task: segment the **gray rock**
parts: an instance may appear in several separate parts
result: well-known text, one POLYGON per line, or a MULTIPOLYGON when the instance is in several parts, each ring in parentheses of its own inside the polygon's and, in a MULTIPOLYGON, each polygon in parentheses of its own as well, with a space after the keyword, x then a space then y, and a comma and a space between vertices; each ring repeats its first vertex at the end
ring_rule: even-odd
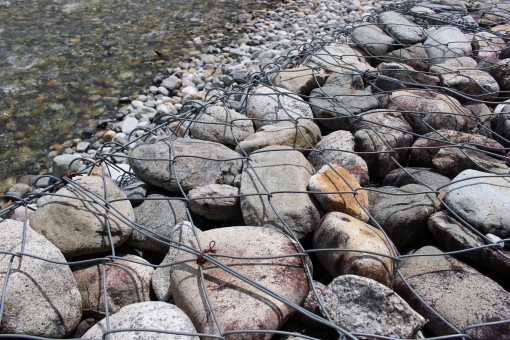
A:
POLYGON ((138 121, 136 118, 128 117, 122 123, 122 133, 127 134, 128 134, 137 127, 138 123, 138 121))
MULTIPOLYGON (((477 248, 482 247, 488 244, 484 239, 465 226, 445 211, 440 211, 430 216, 428 223, 429 228, 440 247, 446 251, 453 251, 477 248)), ((481 248, 475 251, 465 252, 457 254, 456 256, 466 262, 476 264, 488 269, 494 272, 506 275, 510 272, 510 252, 496 246, 492 248, 481 248)))
POLYGON ((305 64, 313 66, 318 66, 330 72, 337 72, 344 73, 347 67, 351 73, 353 69, 363 72, 367 70, 372 71, 376 70, 366 63, 361 54, 357 52, 347 44, 338 44, 334 43, 334 44, 327 45, 306 60, 305 59, 305 64))
POLYGON ((349 131, 337 130, 322 138, 322 139, 315 147, 316 151, 312 151, 309 154, 307 158, 314 168, 317 171, 327 164, 342 166, 344 168, 363 186, 369 183, 368 167, 367 166, 366 161, 354 152, 354 136, 349 131), (318 152, 317 151, 322 151, 322 155, 318 152))
POLYGON ((240 194, 245 196, 240 197, 240 203, 246 225, 273 227, 286 232, 285 226, 271 206, 275 206, 279 215, 283 219, 298 238, 302 238, 314 230, 320 221, 320 214, 306 190, 309 180, 313 173, 312 166, 301 153, 284 146, 271 146, 260 150, 265 152, 251 154, 249 164, 243 169, 240 194), (287 190, 296 191, 303 191, 303 193, 288 193, 274 194, 269 202, 265 189, 271 192, 287 190))
MULTIPOLYGON (((219 334, 216 326, 208 316, 210 312, 208 303, 203 297, 203 285, 207 286, 209 298, 224 331, 235 330, 276 330, 290 317, 293 310, 290 306, 271 297, 257 288, 207 261, 197 263, 193 261, 174 265, 171 271, 172 290, 175 304, 181 308, 190 316, 199 332, 211 334, 219 334), (205 282, 201 282, 199 266, 203 268, 205 282)), ((213 229, 199 234, 199 241, 204 249, 214 241, 216 253, 231 256, 218 258, 223 264, 291 302, 301 304, 309 293, 309 285, 304 268, 304 260, 311 264, 307 257, 296 256, 268 259, 239 259, 239 257, 263 257, 294 254, 299 251, 299 247, 291 238, 280 232, 271 228, 245 226, 213 229)), ((242 333, 233 338, 250 340, 258 339, 269 340, 273 334, 242 333)), ((180 251, 173 260, 178 261, 197 257, 185 251, 180 251)), ((199 249, 196 241, 194 249, 199 249)))
POLYGON ((190 131, 194 138, 223 144, 236 146, 240 142, 244 140, 255 132, 253 126, 253 122, 245 116, 240 114, 233 110, 220 106, 209 106, 195 117, 195 121, 190 126, 190 131))
MULTIPOLYGON (((127 305, 114 314, 109 317, 110 330, 119 329, 138 328, 155 329, 163 331, 189 333, 196 333, 196 329, 188 316, 180 309, 174 305, 163 302, 152 301, 127 305)), ((110 340, 179 340, 183 339, 196 340, 200 339, 196 336, 187 336, 164 333, 157 333, 153 331, 149 331, 145 332, 137 330, 110 334, 110 340)), ((93 339, 102 338, 106 328, 105 318, 95 325, 83 335, 82 339, 93 339)))
POLYGON ((86 152, 88 148, 91 144, 92 143, 86 142, 80 142, 76 147, 76 151, 77 153, 81 153, 86 152))
POLYGON ((379 24, 383 25, 384 29, 389 35, 395 39, 397 43, 404 44, 414 44, 423 42, 428 37, 425 33, 423 28, 407 20, 405 16, 399 13, 391 11, 381 13, 378 17, 377 20, 379 24))
MULTIPOLYGON (((30 335, 38 337, 62 338, 70 334, 77 327, 82 315, 81 298, 76 281, 68 265, 51 263, 28 256, 22 256, 20 262, 20 257, 14 257, 3 302, 2 327, 2 333, 12 333, 30 335)), ((59 250, 43 236, 36 232, 29 226, 24 227, 22 222, 10 220, 2 220, 0 224, 0 248, 5 251, 16 252, 23 252, 37 256, 50 261, 67 262, 59 250), (25 231, 25 239, 22 238, 25 231)), ((3 287, 11 256, 4 253, 0 262, 0 285, 3 287)))
POLYGON ((275 74, 272 79, 274 85, 279 87, 284 88, 293 93, 308 96, 312 90, 323 85, 326 77, 320 72, 318 72, 309 67, 304 66, 300 66, 293 69, 285 69, 275 74))
POLYGON ((33 229, 46 237, 61 250, 66 258, 82 255, 91 254, 110 250, 111 246, 107 228, 105 224, 107 210, 111 237, 115 247, 119 246, 131 236, 132 230, 130 225, 126 224, 124 220, 134 221, 135 217, 133 209, 131 205, 124 194, 108 176, 104 178, 97 176, 84 176, 73 179, 83 189, 79 189, 69 185, 57 191, 58 196, 52 197, 39 207, 30 222, 33 229), (116 200, 118 201, 110 203, 110 209, 106 210, 103 206, 103 199, 105 192, 109 193, 105 199, 109 202, 116 200), (102 180, 104 180, 106 184, 106 191, 102 180), (88 201, 94 199, 94 203, 88 201))
POLYGON ((333 85, 326 85, 311 92, 309 101, 314 115, 325 128, 332 130, 349 130, 350 126, 350 117, 369 110, 377 108, 379 104, 376 98, 372 93, 368 91, 348 89, 333 85))
POLYGON ((370 212, 375 221, 382 227, 398 249, 402 249, 424 242, 431 237, 427 225, 427 221, 429 216, 441 209, 441 204, 435 194, 425 194, 431 190, 422 185, 412 184, 408 184, 400 188, 390 187, 383 187, 375 191, 369 191, 369 200, 370 212))
POLYGON ((449 130, 440 130, 436 132, 430 132, 419 138, 414 142, 410 162, 415 166, 432 167, 432 161, 441 148, 441 146, 450 146, 456 144, 468 145, 479 149, 493 153, 504 155, 502 146, 497 142, 484 136, 471 134, 449 130))
POLYGON ((452 181, 447 177, 430 168, 405 167, 393 170, 385 177, 382 183, 383 186, 388 186, 401 187, 408 184, 420 184, 431 187, 434 190, 447 185, 452 181))
MULTIPOLYGON (((290 147, 300 149, 312 149, 321 139, 321 132, 318 126, 310 120, 306 119, 298 119, 297 123, 288 121, 283 121, 279 123, 271 125, 266 125, 257 130, 257 132, 248 137, 236 147, 236 152, 249 154, 255 151, 271 145, 289 146, 290 147)), ((301 150, 300 151, 305 152, 305 150, 301 150)))
POLYGON ((465 170, 453 179, 452 184, 446 188, 446 195, 445 202, 451 209, 463 219, 477 229, 484 233, 490 233, 498 236, 504 239, 510 237, 510 216, 508 212, 510 208, 510 179, 503 177, 492 177, 495 175, 473 170, 465 170))
POLYGON ((181 85, 182 83, 181 79, 180 79, 175 76, 171 76, 163 80, 161 86, 171 91, 178 89, 181 85))
POLYGON ((468 169, 475 169, 483 171, 490 171, 495 173, 504 174, 510 173, 510 169, 507 165, 505 160, 492 157, 483 152, 479 151, 469 150, 457 148, 441 148, 432 160, 433 165, 443 174, 450 177, 455 177, 461 172, 468 169))
POLYGON ((121 189, 133 205, 138 205, 142 203, 147 195, 147 184, 144 183, 140 181, 136 181, 136 182, 130 184, 122 187, 121 189))
POLYGON ((401 163, 405 160, 408 152, 405 148, 412 145, 413 136, 402 131, 412 131, 411 127, 404 119, 401 113, 397 112, 391 112, 380 110, 374 110, 366 113, 361 116, 362 120, 356 120, 351 123, 351 131, 354 135, 356 148, 357 152, 370 152, 360 156, 366 161, 369 171, 371 181, 379 182, 392 170, 397 167, 392 157, 398 162, 401 163), (392 155, 388 152, 393 148, 404 148, 397 151, 392 155))
MULTIPOLYGON (((112 262, 106 262, 104 269, 106 273, 106 287, 109 313, 116 313, 124 306, 139 302, 150 301, 150 286, 152 275, 154 270, 147 261, 140 257, 132 255, 126 255, 112 262)), ((97 319, 105 317, 105 300, 103 282, 103 264, 96 264, 92 265, 79 266, 73 270, 82 298, 84 313, 97 319)))
POLYGON ((494 138, 499 142, 506 147, 510 147, 510 113, 507 113, 505 109, 504 112, 500 113, 497 117, 495 121, 495 125, 494 132, 497 134, 494 134, 494 138))
POLYGON ((391 77, 404 82, 411 83, 409 84, 405 84, 399 83, 406 87, 414 87, 418 84, 437 86, 440 84, 440 79, 435 76, 426 74, 422 72, 415 71, 412 67, 401 63, 384 63, 379 64, 377 68, 381 76, 391 77))
MULTIPOLYGON (((416 293, 438 313, 458 329, 477 324, 501 321, 510 319, 510 294, 495 282, 481 274, 469 266, 448 255, 441 255, 437 256, 422 256, 406 258, 400 268, 401 273, 413 289, 414 293, 400 280, 396 283, 396 291, 401 296, 419 313, 429 320, 427 326, 434 334, 439 336, 456 333, 442 321, 416 298, 416 293)), ((508 325, 485 327, 479 327, 466 330, 471 339, 508 339, 508 325)), ((416 251, 415 255, 441 254, 440 250, 434 247, 427 246, 416 251)))
POLYGON ((439 75, 444 72, 456 71, 459 69, 473 69, 477 67, 477 62, 473 58, 465 56, 459 56, 461 57, 450 58, 446 60, 439 64, 431 65, 429 71, 433 73, 437 73, 439 75))
POLYGON ((253 118, 256 130, 263 126, 277 123, 283 119, 293 119, 302 117, 307 118, 313 118, 313 114, 308 104, 294 94, 283 88, 276 88, 260 87, 249 93, 251 94, 248 98, 246 106, 247 117, 253 118))
POLYGON ((431 28, 426 31, 428 38, 423 44, 424 48, 425 48, 431 64, 439 64, 450 58, 465 56, 469 56, 472 52, 471 42, 457 27, 445 26, 447 27, 434 28, 436 27, 431 28))
POLYGON ((156 252, 162 254, 166 254, 169 249, 168 245, 159 241, 153 237, 161 236, 165 239, 169 237, 174 226, 183 221, 187 221, 188 217, 186 211, 186 203, 178 198, 165 196, 157 194, 147 196, 141 205, 134 208, 136 223, 148 230, 146 231, 142 229, 143 233, 134 229, 130 239, 125 243, 137 249, 156 252))
POLYGON ((386 55, 386 60, 393 62, 398 62, 403 63, 411 67, 417 71, 428 71, 429 67, 428 63, 426 62, 428 57, 425 49, 421 43, 399 49, 391 52, 386 55))
POLYGON ((475 131, 474 127, 475 128, 480 128, 480 124, 481 125, 495 117, 492 113, 490 108, 485 104, 474 101, 472 102, 468 102, 463 104, 464 108, 469 110, 468 114, 463 117, 466 123, 465 126, 469 131, 475 131))
POLYGON ((53 158, 52 165, 52 176, 59 178, 64 174, 73 171, 78 171, 83 163, 83 161, 75 159, 81 158, 81 155, 77 154, 66 154, 62 155, 59 155, 53 158), (69 164, 71 166, 69 169, 69 164))
POLYGON ((382 29, 375 25, 371 24, 363 24, 356 27, 351 33, 351 37, 358 46, 364 48, 369 54, 376 56, 383 56, 394 49, 395 40, 391 37, 384 33, 382 29))
MULTIPOLYGON (((172 289, 170 280, 171 264, 174 260, 174 258, 181 247, 176 243, 171 243, 170 249, 163 260, 160 264, 162 266, 155 269, 152 279, 152 287, 159 301, 170 301, 172 294, 172 289)), ((195 227, 190 222, 186 221, 178 224, 173 228, 169 238, 171 241, 180 243, 189 246, 194 245, 192 241, 196 239, 195 232, 197 235, 203 231, 195 227)))
POLYGON ((462 94, 458 95, 459 99, 465 99, 461 95, 470 97, 477 100, 484 100, 493 101, 498 96, 500 88, 497 82, 489 73, 479 70, 460 69, 453 72, 443 73, 440 74, 441 82, 444 87, 451 88, 461 93, 462 94))
POLYGON ((343 70, 343 71, 331 73, 324 84, 327 85, 331 85, 346 88, 346 89, 363 90, 365 88, 362 77, 357 73, 351 73, 347 70, 343 70))
POLYGON ((189 203, 190 210, 197 214, 205 217, 211 220, 239 220, 243 218, 239 203, 239 188, 227 185, 211 184, 206 186, 197 188, 192 190, 188 193, 189 203))
POLYGON ((499 59, 501 52, 506 46, 504 40, 494 34, 487 32, 477 32, 477 33, 473 35, 472 45, 473 49, 473 53, 477 56, 478 59, 499 59))
POLYGON ((497 81, 501 91, 510 91, 510 69, 509 67, 510 59, 505 59, 503 60, 499 60, 496 65, 490 68, 489 72, 495 79, 497 81))
POLYGON ((333 277, 350 274, 353 274, 369 278, 379 282, 389 287, 392 287, 394 274, 394 265, 392 260, 387 257, 374 255, 371 253, 377 253, 382 255, 393 256, 392 246, 381 231, 349 215, 339 212, 331 212, 324 216, 319 226, 316 230, 313 237, 313 248, 320 249, 334 248, 355 250, 357 251, 340 251, 336 252, 328 251, 315 253, 323 265, 333 277), (364 252, 371 252, 370 254, 364 252))
POLYGON ((98 321, 93 318, 87 318, 79 323, 73 335, 73 338, 81 338, 88 330, 94 326, 97 322, 98 321))
POLYGON ((413 337, 427 322, 422 316, 417 313, 399 296, 389 288, 371 279, 353 275, 344 275, 334 279, 321 294, 327 311, 335 324, 356 333, 372 334, 394 338, 408 339, 413 337))
POLYGON ((446 95, 426 90, 407 90, 405 91, 397 91, 389 96, 382 102, 381 107, 385 109, 403 111, 403 116, 410 125, 415 133, 424 134, 434 130, 463 130, 466 121, 461 117, 469 111, 464 112, 461 105, 456 99, 446 95))
POLYGON ((131 152, 130 164, 136 176, 144 182, 172 191, 179 191, 179 182, 184 191, 209 184, 232 184, 235 176, 241 172, 242 164, 241 156, 222 144, 186 138, 177 138, 173 140, 169 138, 160 138, 149 142, 137 145, 131 152))

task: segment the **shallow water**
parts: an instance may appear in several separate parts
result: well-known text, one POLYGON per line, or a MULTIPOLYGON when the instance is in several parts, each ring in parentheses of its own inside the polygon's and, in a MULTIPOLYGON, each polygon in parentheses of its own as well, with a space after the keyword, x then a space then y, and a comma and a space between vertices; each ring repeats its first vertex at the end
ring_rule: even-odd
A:
POLYGON ((132 94, 146 85, 158 69, 164 69, 171 62, 157 63, 152 59, 155 49, 167 54, 173 59, 183 55, 190 46, 184 43, 197 35, 218 32, 227 32, 222 26, 231 20, 232 13, 242 9, 251 10, 267 7, 267 3, 245 0, 214 0, 204 1, 182 0, 72 0, 0 0, 0 181, 11 175, 24 173, 36 162, 45 164, 44 158, 52 145, 54 149, 59 149, 58 143, 79 136, 83 128, 102 116, 110 113, 117 105, 119 96, 132 94))

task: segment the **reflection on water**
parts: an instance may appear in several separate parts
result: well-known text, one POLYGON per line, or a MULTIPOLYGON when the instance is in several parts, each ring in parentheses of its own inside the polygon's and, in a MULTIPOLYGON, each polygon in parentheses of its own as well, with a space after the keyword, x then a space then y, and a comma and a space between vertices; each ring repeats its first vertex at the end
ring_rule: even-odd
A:
POLYGON ((5 179, 6 175, 24 171, 31 163, 43 162, 49 146, 79 135, 83 127, 90 125, 91 121, 109 112, 117 105, 119 96, 135 92, 141 87, 146 85, 152 74, 165 65, 155 63, 151 58, 155 49, 175 57, 182 56, 184 48, 190 47, 183 43, 195 35, 212 33, 221 29, 226 21, 230 21, 232 12, 242 8, 253 9, 264 6, 248 0, 145 0, 141 1, 127 0, 8 0, 0 0, 0 180, 5 179))

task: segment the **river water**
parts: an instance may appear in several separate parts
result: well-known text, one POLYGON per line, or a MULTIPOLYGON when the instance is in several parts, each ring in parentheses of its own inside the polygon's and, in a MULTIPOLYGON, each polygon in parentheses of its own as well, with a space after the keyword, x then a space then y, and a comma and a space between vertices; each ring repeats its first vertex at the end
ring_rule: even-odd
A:
POLYGON ((154 74, 168 66, 152 59, 155 49, 169 55, 173 59, 186 55, 190 46, 185 43, 198 35, 225 31, 224 24, 231 21, 233 13, 254 10, 267 7, 268 3, 245 0, 85 0, 0 0, 0 185, 0 190, 21 175, 35 168, 34 164, 45 164, 47 151, 60 148, 59 143, 79 136, 83 128, 92 124, 94 120, 110 113, 118 104, 119 97, 131 94, 146 86, 154 74))

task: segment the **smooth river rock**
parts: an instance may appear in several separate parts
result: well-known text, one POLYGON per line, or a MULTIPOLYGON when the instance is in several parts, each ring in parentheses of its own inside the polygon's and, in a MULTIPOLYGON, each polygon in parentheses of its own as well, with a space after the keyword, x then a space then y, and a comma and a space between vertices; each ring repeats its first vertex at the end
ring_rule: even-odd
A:
MULTIPOLYGON (((173 260, 178 261, 192 258, 192 261, 178 264, 172 267, 171 274, 172 287, 175 304, 186 312, 199 332, 214 334, 218 333, 215 323, 210 313, 209 306, 203 292, 203 286, 207 289, 210 300, 224 331, 247 329, 252 330, 277 329, 291 316, 292 308, 206 260, 202 264, 205 282, 201 281, 196 256, 180 250, 173 260)), ((303 258, 299 256, 274 259, 240 259, 224 257, 216 257, 216 259, 238 273, 269 289, 289 301, 300 305, 309 293, 309 285, 304 268, 303 258)), ((284 234, 271 228, 245 226, 214 229, 199 234, 199 239, 203 247, 207 247, 214 240, 216 255, 222 254, 238 257, 264 257, 293 254, 299 252, 297 244, 284 234)), ((242 333, 225 336, 228 340, 270 339, 272 334, 242 333)))
MULTIPOLYGON (((30 222, 33 229, 43 235, 60 249, 66 258, 82 255, 91 254, 110 250, 111 246, 107 226, 105 225, 106 213, 103 200, 105 189, 102 176, 82 176, 73 179, 82 189, 78 189, 73 186, 68 185, 57 191, 58 196, 53 196, 42 205, 36 212, 30 222), (92 203, 87 201, 92 199, 96 201, 92 203)), ((120 219, 121 215, 129 221, 135 221, 135 215, 131 205, 125 195, 115 183, 109 178, 105 176, 106 189, 108 193, 107 201, 119 200, 112 203, 108 213, 110 231, 114 247, 118 246, 125 242, 132 234, 132 227, 120 219)))

